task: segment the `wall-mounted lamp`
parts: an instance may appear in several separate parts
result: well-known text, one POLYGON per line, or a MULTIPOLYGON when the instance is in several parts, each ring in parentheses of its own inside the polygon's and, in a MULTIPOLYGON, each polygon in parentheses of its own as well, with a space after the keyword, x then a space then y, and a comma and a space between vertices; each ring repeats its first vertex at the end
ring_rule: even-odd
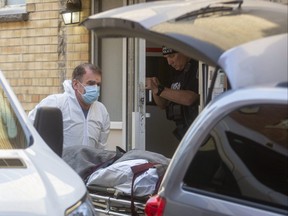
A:
POLYGON ((82 7, 81 0, 67 0, 66 3, 65 9, 62 11, 61 12, 62 17, 65 24, 66 25, 79 23, 80 21, 80 14, 82 7))

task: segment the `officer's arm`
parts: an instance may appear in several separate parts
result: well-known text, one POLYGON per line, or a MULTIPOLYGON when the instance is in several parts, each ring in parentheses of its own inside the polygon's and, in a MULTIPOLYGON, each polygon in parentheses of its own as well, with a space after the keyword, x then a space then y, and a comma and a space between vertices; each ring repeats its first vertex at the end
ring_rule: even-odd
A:
MULTIPOLYGON (((161 92, 160 96, 162 100, 171 101, 182 105, 189 106, 195 103, 199 100, 199 94, 196 93, 190 90, 176 90, 168 88, 163 88, 165 89, 161 92)), ((156 101, 154 97, 155 103, 156 101)))

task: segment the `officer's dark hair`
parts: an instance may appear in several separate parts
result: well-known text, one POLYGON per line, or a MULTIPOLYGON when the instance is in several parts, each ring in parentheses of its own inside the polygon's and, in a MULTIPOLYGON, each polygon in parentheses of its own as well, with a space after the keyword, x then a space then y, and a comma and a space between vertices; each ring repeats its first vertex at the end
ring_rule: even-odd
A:
POLYGON ((83 75, 86 73, 86 68, 88 68, 93 71, 94 75, 95 74, 101 75, 102 73, 101 69, 93 64, 89 63, 83 63, 74 68, 72 75, 72 80, 74 80, 75 79, 80 81, 81 83, 83 75))

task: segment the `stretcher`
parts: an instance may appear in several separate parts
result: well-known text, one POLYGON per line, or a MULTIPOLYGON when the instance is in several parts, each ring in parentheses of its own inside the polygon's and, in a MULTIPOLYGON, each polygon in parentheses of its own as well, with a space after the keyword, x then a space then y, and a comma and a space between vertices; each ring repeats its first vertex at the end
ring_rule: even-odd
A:
POLYGON ((140 216, 145 215, 144 211, 146 202, 151 196, 151 194, 155 194, 170 161, 170 159, 158 153, 134 149, 127 152, 117 146, 115 151, 102 150, 86 146, 72 146, 64 149, 62 158, 76 171, 83 180, 92 199, 93 204, 96 211, 97 212, 108 215, 129 216, 127 215, 140 216))
POLYGON ((92 202, 96 212, 101 213, 103 213, 107 215, 124 216, 135 215, 139 216, 143 216, 145 215, 144 211, 146 202, 149 198, 149 196, 141 197, 133 197, 133 200, 131 197, 124 194, 120 191, 114 188, 106 188, 94 186, 87 186, 90 195, 92 200, 92 202))

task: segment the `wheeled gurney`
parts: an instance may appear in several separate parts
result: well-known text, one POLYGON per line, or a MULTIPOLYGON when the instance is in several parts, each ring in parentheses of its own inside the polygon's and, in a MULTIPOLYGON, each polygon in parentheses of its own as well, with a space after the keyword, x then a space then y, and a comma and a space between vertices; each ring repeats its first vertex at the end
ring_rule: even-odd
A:
MULTIPOLYGON (((93 186, 89 186, 87 187, 93 203, 96 212, 107 214, 107 215, 124 216, 132 215, 131 197, 126 195, 125 195, 116 189, 114 188, 105 188, 93 186)), ((149 197, 149 196, 138 198, 140 197, 134 197, 134 209, 136 213, 136 214, 140 216, 145 215, 144 212, 145 204, 149 197)))
POLYGON ((170 159, 158 153, 142 150, 133 149, 127 152, 117 146, 116 151, 101 150, 85 146, 74 146, 63 150, 63 158, 80 176, 84 181, 86 183, 87 189, 92 199, 96 211, 108 215, 115 215, 128 216, 126 215, 140 216, 145 215, 144 210, 146 201, 148 200, 150 196, 156 193, 159 185, 170 161, 170 159))

